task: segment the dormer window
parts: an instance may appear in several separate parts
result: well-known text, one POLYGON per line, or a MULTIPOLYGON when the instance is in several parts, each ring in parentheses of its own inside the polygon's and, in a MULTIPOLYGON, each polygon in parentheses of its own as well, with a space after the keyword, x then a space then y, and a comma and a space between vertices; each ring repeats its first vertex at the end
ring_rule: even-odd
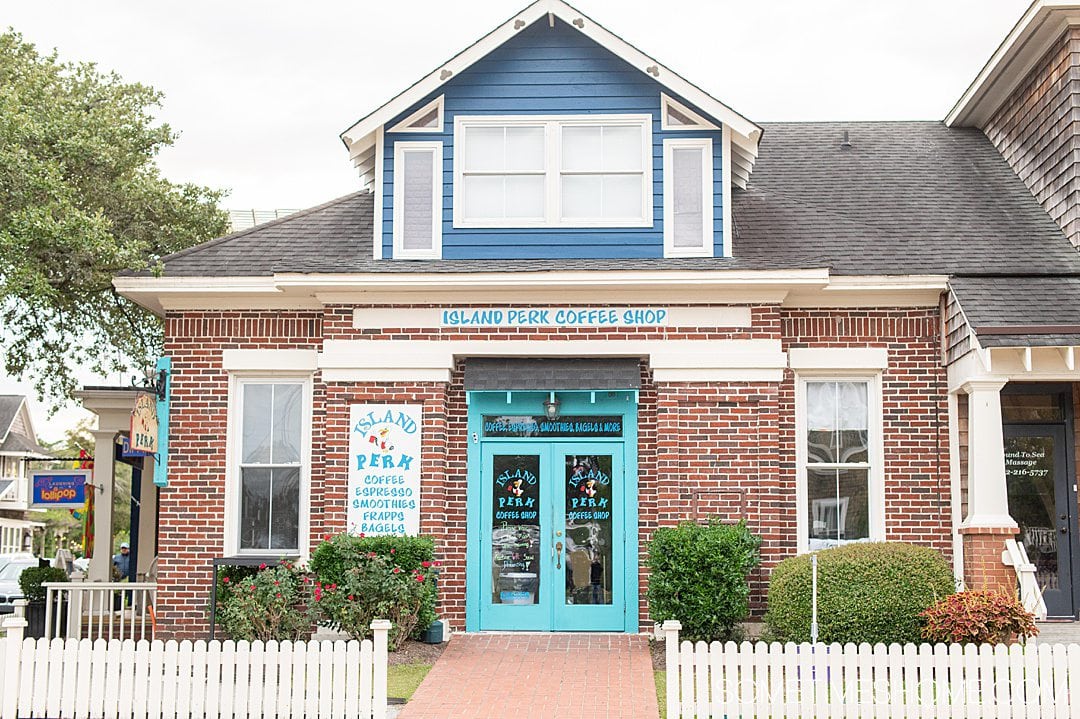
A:
POLYGON ((454 198, 454 227, 639 227, 652 225, 651 125, 649 116, 577 116, 553 117, 455 117, 454 198))

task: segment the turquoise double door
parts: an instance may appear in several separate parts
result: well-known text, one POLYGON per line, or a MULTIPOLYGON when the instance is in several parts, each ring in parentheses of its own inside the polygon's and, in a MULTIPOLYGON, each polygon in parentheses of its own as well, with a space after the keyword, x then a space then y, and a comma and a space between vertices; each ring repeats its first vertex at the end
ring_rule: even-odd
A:
POLYGON ((625 631, 627 626, 627 526, 626 505, 628 486, 624 469, 624 442, 620 440, 550 441, 534 440, 485 442, 480 446, 479 552, 470 551, 471 560, 480 566, 471 573, 478 585, 471 599, 477 602, 479 630, 579 631, 625 631))

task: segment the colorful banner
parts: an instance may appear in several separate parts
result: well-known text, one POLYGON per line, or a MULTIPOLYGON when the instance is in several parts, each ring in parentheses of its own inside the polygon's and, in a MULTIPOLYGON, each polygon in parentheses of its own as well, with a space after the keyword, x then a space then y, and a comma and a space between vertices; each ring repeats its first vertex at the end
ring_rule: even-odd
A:
POLYGON ((419 528, 422 405, 352 405, 350 417, 350 459, 348 477, 347 527, 351 533, 370 535, 418 535, 419 528))
POLYGON ((31 490, 31 507, 61 507, 70 508, 83 506, 86 501, 86 484, 92 484, 92 470, 80 469, 76 470, 36 470, 30 472, 31 490))

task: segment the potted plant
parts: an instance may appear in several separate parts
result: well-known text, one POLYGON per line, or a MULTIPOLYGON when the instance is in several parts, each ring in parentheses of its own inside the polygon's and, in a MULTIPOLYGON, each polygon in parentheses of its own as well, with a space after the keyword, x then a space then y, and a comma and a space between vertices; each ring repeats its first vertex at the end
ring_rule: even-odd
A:
MULTIPOLYGON (((43 584, 50 582, 65 582, 69 581, 67 574, 62 568, 46 566, 42 567, 29 567, 20 574, 19 585, 24 598, 27 602, 26 611, 26 637, 40 638, 45 636, 46 597, 47 591, 43 584)), ((62 617, 57 617, 57 621, 63 621, 62 617)))

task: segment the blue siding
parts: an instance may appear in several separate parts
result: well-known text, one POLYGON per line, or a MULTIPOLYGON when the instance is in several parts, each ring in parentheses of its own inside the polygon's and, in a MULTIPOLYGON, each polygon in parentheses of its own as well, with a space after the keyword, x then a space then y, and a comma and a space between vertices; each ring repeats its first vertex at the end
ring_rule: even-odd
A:
POLYGON ((712 137, 713 143, 714 225, 716 256, 723 255, 722 198, 722 136, 720 131, 661 131, 660 94, 662 90, 704 116, 703 112, 558 19, 552 29, 545 18, 524 29, 493 52, 385 125, 390 128, 442 93, 444 102, 444 133, 385 133, 383 163, 383 257, 392 258, 394 147, 396 141, 440 140, 444 143, 442 256, 446 259, 623 258, 663 257, 663 139, 668 138, 712 137), (647 114, 652 116, 653 163, 653 223, 651 227, 624 228, 565 228, 469 229, 453 227, 453 119, 457 115, 595 114, 647 114))

